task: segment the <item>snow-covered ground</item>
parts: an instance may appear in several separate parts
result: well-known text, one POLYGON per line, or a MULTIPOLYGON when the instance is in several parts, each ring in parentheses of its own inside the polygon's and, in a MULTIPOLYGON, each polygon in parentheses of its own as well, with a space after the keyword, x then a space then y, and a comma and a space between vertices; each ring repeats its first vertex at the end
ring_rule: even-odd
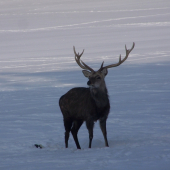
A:
POLYGON ((141 1, 131 0, 83 0, 2 0, 0 4, 0 170, 61 170, 65 169, 92 170, 112 170, 170 170, 170 165, 170 0, 145 0, 141 1), (86 88, 87 80, 83 75, 80 68, 74 60, 73 46, 74 44, 78 53, 85 49, 82 60, 97 70, 104 59, 106 64, 116 63, 120 54, 125 55, 124 45, 130 48, 135 41, 136 45, 125 63, 118 67, 109 69, 109 73, 106 78, 106 82, 110 96, 111 110, 107 123, 109 148, 105 148, 103 137, 97 122, 94 129, 94 137, 92 145, 92 149, 88 149, 88 133, 84 124, 79 131, 79 139, 82 150, 77 150, 71 135, 68 150, 64 146, 64 129, 62 117, 58 104, 58 99, 71 88, 81 86, 86 88), (43 145, 44 149, 38 149, 33 146, 37 143, 43 145))

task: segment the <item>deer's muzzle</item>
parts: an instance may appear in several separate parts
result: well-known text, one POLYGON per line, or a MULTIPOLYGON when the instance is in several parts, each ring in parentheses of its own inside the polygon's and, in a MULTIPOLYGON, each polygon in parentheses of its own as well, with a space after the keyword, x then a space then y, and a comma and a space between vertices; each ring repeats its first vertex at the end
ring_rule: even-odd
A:
POLYGON ((88 87, 89 86, 91 85, 91 81, 89 80, 87 83, 88 87))

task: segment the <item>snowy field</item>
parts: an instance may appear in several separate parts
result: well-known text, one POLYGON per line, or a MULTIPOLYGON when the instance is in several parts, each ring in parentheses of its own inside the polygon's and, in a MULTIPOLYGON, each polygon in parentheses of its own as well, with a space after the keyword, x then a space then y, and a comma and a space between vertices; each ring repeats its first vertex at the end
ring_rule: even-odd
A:
POLYGON ((170 170, 170 165, 170 0, 145 0, 141 1, 133 0, 83 0, 0 0, 0 7, 0 170, 74 170, 104 170, 170 170), (106 65, 118 62, 119 55, 125 56, 125 43, 129 49, 134 41, 136 45, 128 59, 119 67, 109 69, 106 82, 110 97, 111 109, 107 123, 108 138, 110 147, 105 148, 102 134, 97 121, 94 130, 92 149, 88 149, 88 132, 84 124, 81 128, 78 136, 82 150, 77 150, 71 135, 68 150, 64 145, 64 131, 63 120, 58 103, 59 97, 74 87, 87 87, 87 80, 83 75, 81 69, 74 61, 73 44, 78 52, 85 51, 81 59, 97 71, 103 60, 106 65), (44 145, 43 149, 34 148, 35 143, 44 145))

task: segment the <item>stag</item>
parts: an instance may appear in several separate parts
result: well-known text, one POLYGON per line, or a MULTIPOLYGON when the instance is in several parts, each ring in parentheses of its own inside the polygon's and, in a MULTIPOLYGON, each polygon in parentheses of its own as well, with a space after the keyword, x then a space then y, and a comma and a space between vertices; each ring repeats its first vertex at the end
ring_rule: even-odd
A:
POLYGON ((116 67, 122 64, 128 57, 130 53, 133 49, 135 45, 133 42, 132 48, 128 50, 125 44, 126 55, 124 59, 122 60, 120 55, 118 63, 109 65, 104 67, 102 62, 100 69, 97 71, 95 71, 81 60, 80 59, 84 52, 84 49, 81 54, 75 52, 75 47, 73 47, 75 56, 75 60, 79 66, 83 69, 82 71, 85 77, 89 78, 87 84, 89 88, 80 87, 74 88, 70 90, 59 99, 59 104, 63 117, 64 124, 65 130, 65 147, 68 148, 68 142, 70 131, 71 131, 73 137, 78 150, 81 149, 78 139, 77 135, 78 131, 85 120, 89 135, 89 148, 91 148, 92 141, 93 137, 93 129, 95 121, 99 120, 100 124, 100 127, 104 137, 106 147, 110 147, 109 146, 107 138, 106 122, 110 109, 110 105, 108 93, 105 82, 105 77, 108 73, 108 68, 116 67))

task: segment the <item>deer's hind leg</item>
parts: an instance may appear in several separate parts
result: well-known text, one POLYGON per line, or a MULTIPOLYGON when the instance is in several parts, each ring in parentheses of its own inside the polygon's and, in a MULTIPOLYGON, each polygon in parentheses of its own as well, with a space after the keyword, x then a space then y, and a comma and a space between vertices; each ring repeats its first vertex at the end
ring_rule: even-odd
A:
POLYGON ((74 120, 73 126, 71 130, 73 137, 77 147, 77 149, 81 149, 78 139, 77 135, 78 131, 83 123, 83 120, 76 120, 75 122, 74 120))
POLYGON ((68 148, 68 144, 69 136, 73 122, 72 120, 68 118, 69 119, 64 119, 65 133, 65 147, 68 148))

